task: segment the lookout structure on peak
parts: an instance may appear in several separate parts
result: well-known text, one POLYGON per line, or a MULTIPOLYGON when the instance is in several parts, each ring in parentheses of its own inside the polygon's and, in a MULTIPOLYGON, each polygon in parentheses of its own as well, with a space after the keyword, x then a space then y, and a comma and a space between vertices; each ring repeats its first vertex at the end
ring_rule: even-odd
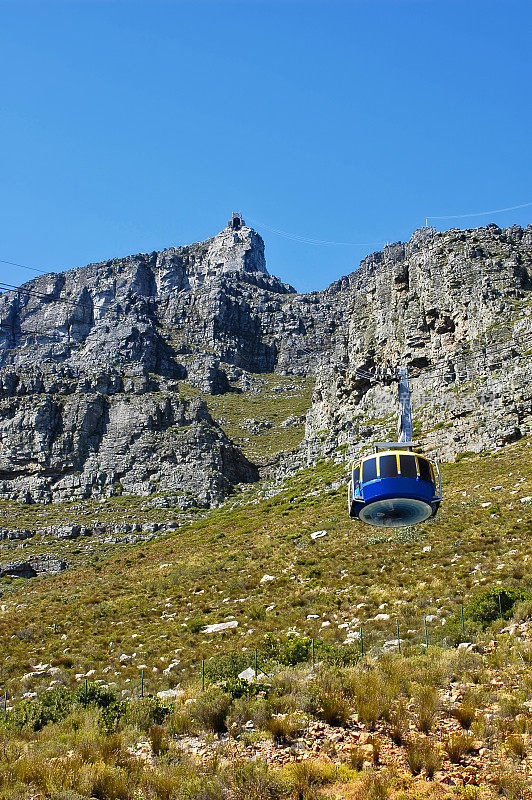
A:
POLYGON ((244 225, 245 227, 245 222, 240 212, 233 212, 231 219, 228 222, 228 226, 231 230, 236 231, 240 230, 244 225))

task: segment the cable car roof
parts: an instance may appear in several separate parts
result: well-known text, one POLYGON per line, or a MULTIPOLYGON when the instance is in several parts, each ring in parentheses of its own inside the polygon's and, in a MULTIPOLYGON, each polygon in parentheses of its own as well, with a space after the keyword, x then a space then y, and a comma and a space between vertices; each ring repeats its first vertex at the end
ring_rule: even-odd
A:
POLYGON ((369 459, 390 455, 396 455, 406 456, 410 455, 419 459, 422 459, 430 463, 434 463, 433 460, 421 454, 417 453, 411 451, 406 453, 400 453, 394 449, 388 449, 390 450, 385 450, 362 457, 358 460, 354 460, 353 464, 361 464, 369 459))

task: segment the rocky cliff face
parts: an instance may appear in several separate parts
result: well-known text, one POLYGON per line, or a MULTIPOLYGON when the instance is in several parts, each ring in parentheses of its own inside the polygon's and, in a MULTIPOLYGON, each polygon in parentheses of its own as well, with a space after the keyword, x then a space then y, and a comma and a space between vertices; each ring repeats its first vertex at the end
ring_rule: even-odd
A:
POLYGON ((441 234, 429 228, 417 230, 407 244, 395 244, 364 259, 358 271, 349 276, 343 288, 345 325, 337 328, 330 358, 322 363, 317 380, 313 406, 307 418, 307 446, 310 453, 333 449, 340 442, 348 442, 351 453, 366 445, 369 438, 395 437, 397 414, 397 382, 390 379, 400 365, 408 367, 411 381, 416 440, 440 458, 453 458, 461 449, 478 451, 510 442, 531 431, 532 381, 532 311, 530 304, 532 281, 532 227, 502 230, 493 225, 470 231, 452 230, 441 234), (379 377, 379 383, 356 375, 359 369, 379 377))
POLYGON ((256 480, 259 474, 210 415, 202 399, 189 400, 179 388, 188 385, 204 395, 247 391, 252 372, 318 377, 301 456, 307 459, 347 441, 352 450, 395 428, 396 386, 389 376, 400 363, 410 368, 417 419, 424 424, 423 446, 450 458, 460 449, 482 449, 518 437, 530 430, 531 378, 528 354, 532 341, 530 308, 532 228, 488 228, 439 234, 428 228, 416 232, 409 243, 394 245, 365 259, 358 270, 322 292, 301 295, 266 271, 262 238, 248 227, 227 228, 207 242, 114 260, 37 278, 0 298, 0 497, 44 501, 126 492, 141 494, 167 491, 178 506, 218 503, 238 483, 256 480), (356 377, 360 367, 383 376, 384 385, 356 377))

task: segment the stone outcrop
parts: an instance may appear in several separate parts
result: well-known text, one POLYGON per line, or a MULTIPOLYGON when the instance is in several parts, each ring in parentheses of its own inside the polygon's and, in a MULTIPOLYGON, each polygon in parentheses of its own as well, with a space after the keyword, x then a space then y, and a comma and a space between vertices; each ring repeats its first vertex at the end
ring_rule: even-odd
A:
POLYGON ((346 324, 337 328, 329 358, 324 360, 318 373, 312 409, 307 417, 306 442, 309 454, 334 450, 338 444, 346 441, 352 454, 372 439, 395 438, 397 419, 397 367, 406 365, 410 373, 415 426, 415 439, 440 458, 452 458, 462 450, 478 451, 499 446, 532 431, 532 367, 529 355, 532 342, 532 312, 529 305, 532 282, 532 227, 501 229, 492 225, 471 231, 453 230, 440 234, 430 227, 416 231, 409 243, 393 245, 364 259, 358 271, 346 278, 343 303, 346 324), (360 375, 357 370, 378 376, 378 383, 360 375))
POLYGON ((184 508, 194 505, 210 505, 229 493, 233 484, 257 479, 257 471, 212 420, 202 400, 184 401, 177 394, 146 392, 142 395, 119 392, 112 394, 75 392, 58 396, 46 393, 7 397, 2 403, 2 448, 0 458, 0 491, 4 496, 16 499, 47 501, 123 492, 144 495, 157 491, 174 493, 174 503, 184 508))
POLYGON ((281 375, 316 376, 316 387, 303 447, 293 464, 348 443, 350 451, 395 430, 396 368, 402 364, 410 369, 416 418, 423 426, 423 446, 451 459, 461 449, 481 450, 530 432, 531 376, 528 354, 532 334, 527 302, 531 289, 532 228, 487 228, 439 233, 429 227, 415 232, 409 243, 392 245, 367 257, 356 271, 321 292, 301 294, 266 271, 263 239, 248 226, 228 227, 206 242, 94 264, 62 273, 41 276, 0 298, 0 497, 44 502, 125 492, 137 494, 169 493, 172 504, 182 507, 216 505, 238 484, 257 480, 258 472, 211 417, 203 400, 191 400, 180 389, 184 382, 203 394, 253 391, 253 373, 276 372, 281 375), (356 374, 359 368, 381 377, 381 384, 356 374))
POLYGON ((54 556, 46 555, 42 555, 36 557, 30 561, 19 561, 8 563, 0 563, 0 577, 4 577, 9 576, 15 578, 19 577, 28 579, 36 576, 39 574, 58 574, 67 568, 66 562, 54 556))

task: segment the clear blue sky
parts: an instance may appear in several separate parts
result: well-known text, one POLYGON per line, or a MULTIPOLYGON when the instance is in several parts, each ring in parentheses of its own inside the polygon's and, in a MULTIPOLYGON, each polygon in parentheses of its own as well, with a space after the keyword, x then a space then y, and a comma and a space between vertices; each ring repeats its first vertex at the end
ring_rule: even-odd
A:
MULTIPOLYGON (((531 56, 532 4, 529 0, 443 0, 245 1, 67 0, 63 2, 0 0, 0 53, 2 73, 0 147, 1 159, 0 258, 53 270, 204 239, 220 230, 233 210, 241 210, 265 238, 269 270, 302 290, 320 288, 356 267, 362 257, 380 245, 315 245, 276 235, 260 223, 306 238, 356 243, 404 240, 430 216, 484 211, 531 202, 531 56)), ((470 227, 495 221, 502 226, 532 222, 532 206, 501 214, 433 223, 440 227, 470 227)), ((33 275, 28 271, 0 264, 0 279, 18 284, 33 275)))

